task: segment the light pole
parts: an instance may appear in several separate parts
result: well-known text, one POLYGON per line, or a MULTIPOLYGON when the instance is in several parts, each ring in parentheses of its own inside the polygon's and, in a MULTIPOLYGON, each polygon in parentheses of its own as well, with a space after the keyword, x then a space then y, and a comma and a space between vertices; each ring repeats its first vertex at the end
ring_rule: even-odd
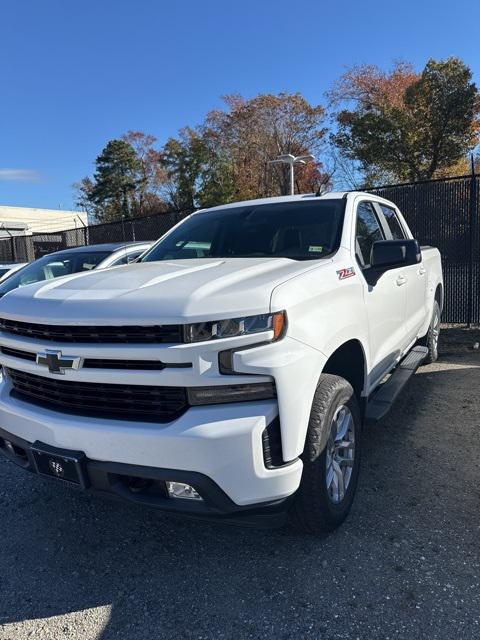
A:
POLYGON ((281 163, 289 165, 290 183, 290 195, 294 195, 294 164, 300 164, 305 165, 308 160, 314 160, 314 156, 310 154, 302 156, 295 156, 291 154, 284 154, 279 156, 273 160, 269 161, 269 163, 274 164, 281 163))

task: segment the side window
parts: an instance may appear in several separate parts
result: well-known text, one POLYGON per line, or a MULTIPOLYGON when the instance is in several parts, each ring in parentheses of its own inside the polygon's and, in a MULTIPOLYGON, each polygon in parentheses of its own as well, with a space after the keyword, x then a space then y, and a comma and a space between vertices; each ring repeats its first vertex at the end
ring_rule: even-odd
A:
POLYGON ((127 260, 128 260, 127 256, 125 254, 123 255, 112 262, 109 266, 115 266, 127 264, 127 260))
POLYGON ((128 264, 132 263, 135 260, 143 253, 143 250, 137 251, 132 251, 128 253, 124 253, 113 261, 111 263, 109 266, 116 266, 128 264))
POLYGON ((145 250, 142 250, 138 251, 130 252, 127 256, 127 263, 129 264, 134 262, 144 251, 145 250))
POLYGON ((367 202, 361 202, 357 208, 356 235, 356 251, 357 257, 362 267, 366 268, 370 266, 370 257, 372 245, 376 241, 385 239, 373 207, 371 203, 367 202))
POLYGON ((406 238, 406 236, 396 213, 394 209, 385 205, 380 204, 380 206, 385 218, 393 239, 397 239, 401 240, 406 238))

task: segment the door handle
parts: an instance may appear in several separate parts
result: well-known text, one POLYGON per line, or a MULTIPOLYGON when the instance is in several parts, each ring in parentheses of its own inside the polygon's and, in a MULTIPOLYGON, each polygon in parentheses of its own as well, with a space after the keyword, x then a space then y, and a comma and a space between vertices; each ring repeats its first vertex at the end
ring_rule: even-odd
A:
POLYGON ((425 274, 426 272, 425 266, 424 268, 423 266, 419 268, 418 273, 421 276, 425 274))
POLYGON ((401 275, 399 275, 396 280, 396 285, 399 286, 406 284, 407 280, 407 279, 405 276, 401 275))

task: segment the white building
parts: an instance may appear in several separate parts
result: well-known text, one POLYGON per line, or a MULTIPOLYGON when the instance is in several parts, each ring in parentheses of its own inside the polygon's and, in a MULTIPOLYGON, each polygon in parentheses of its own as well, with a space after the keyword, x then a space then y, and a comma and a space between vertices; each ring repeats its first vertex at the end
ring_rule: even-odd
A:
POLYGON ((31 208, 0 205, 0 239, 14 235, 30 235, 38 233, 47 233, 56 232, 68 229, 80 229, 88 225, 87 212, 68 211, 53 209, 31 208))

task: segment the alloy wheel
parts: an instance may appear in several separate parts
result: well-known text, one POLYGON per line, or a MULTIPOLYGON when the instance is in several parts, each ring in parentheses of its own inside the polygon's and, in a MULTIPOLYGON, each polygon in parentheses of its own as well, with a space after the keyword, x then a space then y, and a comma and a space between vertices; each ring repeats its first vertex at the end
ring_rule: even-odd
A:
POLYGON ((333 418, 327 445, 326 466, 326 485, 328 494, 331 501, 336 504, 340 503, 345 497, 352 476, 355 452, 355 429, 353 417, 349 408, 344 405, 340 405, 337 409, 333 418))

